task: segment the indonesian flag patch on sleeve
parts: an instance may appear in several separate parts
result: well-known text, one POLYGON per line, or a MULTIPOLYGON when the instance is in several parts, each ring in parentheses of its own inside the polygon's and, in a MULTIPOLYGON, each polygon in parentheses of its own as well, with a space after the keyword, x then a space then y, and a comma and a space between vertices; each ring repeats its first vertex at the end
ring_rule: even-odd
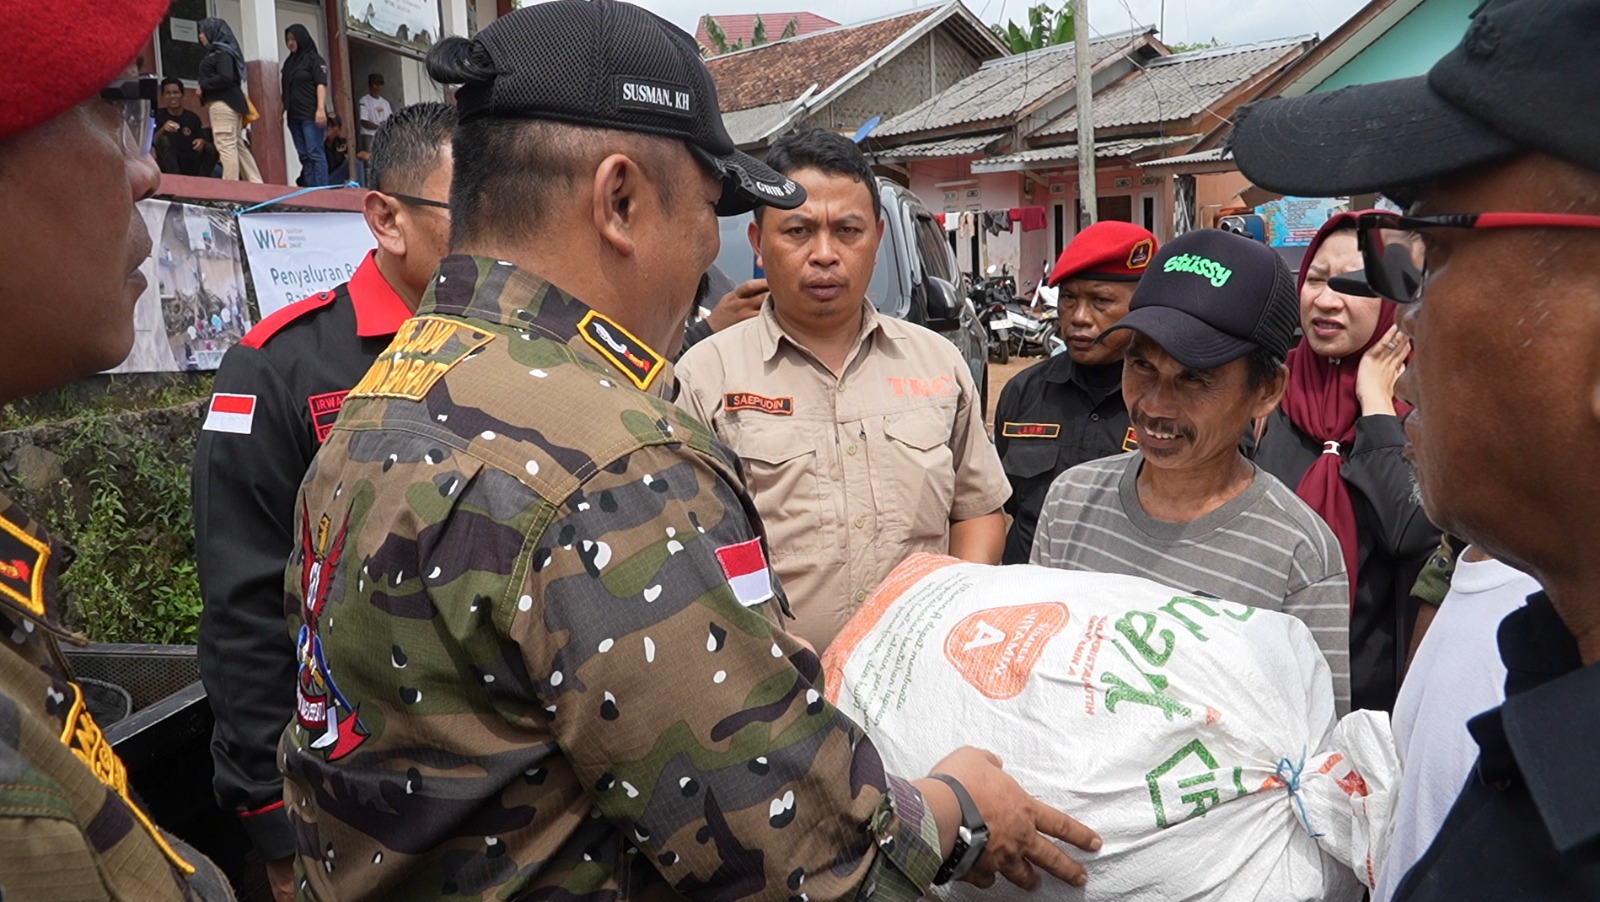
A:
POLYGON ((744 542, 719 548, 714 552, 739 603, 746 607, 754 607, 775 597, 770 570, 758 537, 744 542))
POLYGON ((208 413, 203 425, 203 430, 249 435, 252 431, 253 419, 257 400, 256 395, 216 393, 212 398, 208 413))

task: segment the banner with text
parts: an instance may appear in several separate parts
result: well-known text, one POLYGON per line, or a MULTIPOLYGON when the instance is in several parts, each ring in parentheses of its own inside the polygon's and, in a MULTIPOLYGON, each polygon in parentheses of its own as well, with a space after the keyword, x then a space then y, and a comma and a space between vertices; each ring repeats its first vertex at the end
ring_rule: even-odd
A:
POLYGON ((347 281, 375 245, 375 241, 362 216, 356 213, 263 213, 240 216, 240 231, 261 316, 265 318, 284 306, 347 281))

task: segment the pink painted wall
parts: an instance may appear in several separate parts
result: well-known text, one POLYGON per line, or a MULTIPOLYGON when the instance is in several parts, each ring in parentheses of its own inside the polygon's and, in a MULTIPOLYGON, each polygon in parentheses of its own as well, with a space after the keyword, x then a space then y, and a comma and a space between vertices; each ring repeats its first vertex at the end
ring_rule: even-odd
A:
MULTIPOLYGON (((1018 276, 1019 289, 1026 289, 1039 279, 1045 260, 1054 261, 1058 241, 1064 245, 1076 232, 1077 168, 1033 173, 1047 182, 1044 186, 1018 172, 971 174, 970 163, 978 156, 909 162, 909 188, 934 212, 958 212, 974 208, 987 210, 1040 205, 1046 212, 1046 229, 1023 233, 1017 224, 1010 233, 981 236, 975 267, 969 239, 959 239, 956 244, 958 260, 964 271, 982 273, 989 264, 1008 265, 1018 276), (1058 236, 1055 225, 1055 205, 1062 205, 1063 234, 1058 236)), ((1145 173, 1132 166, 1101 167, 1096 172, 1097 193, 1101 198, 1127 196, 1133 222, 1145 225, 1144 199, 1150 197, 1154 202, 1152 229, 1162 241, 1171 233, 1171 179, 1161 177, 1152 184, 1140 184, 1145 173)))

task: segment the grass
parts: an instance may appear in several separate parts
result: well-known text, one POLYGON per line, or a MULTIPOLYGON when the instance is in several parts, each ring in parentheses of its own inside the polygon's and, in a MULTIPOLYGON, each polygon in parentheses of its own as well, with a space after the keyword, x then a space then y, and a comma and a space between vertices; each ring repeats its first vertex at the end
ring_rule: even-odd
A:
POLYGON ((45 518, 54 535, 71 549, 72 559, 60 578, 67 627, 84 631, 93 641, 174 644, 189 644, 195 641, 201 607, 195 560, 188 466, 194 439, 167 443, 139 442, 118 430, 108 417, 87 416, 65 425, 72 430, 57 452, 67 459, 91 460, 75 486, 62 491, 45 518))

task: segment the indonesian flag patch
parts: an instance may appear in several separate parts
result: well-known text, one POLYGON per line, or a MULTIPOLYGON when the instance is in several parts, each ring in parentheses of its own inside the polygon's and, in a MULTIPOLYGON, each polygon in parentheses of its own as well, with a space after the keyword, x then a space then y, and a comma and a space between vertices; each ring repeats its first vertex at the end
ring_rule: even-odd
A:
POLYGON ((203 430, 249 435, 252 431, 253 419, 257 399, 256 395, 216 393, 212 398, 208 414, 203 425, 203 430))
POLYGON ((770 571, 759 539, 754 538, 744 542, 719 548, 714 552, 739 603, 746 607, 754 607, 775 597, 770 571))

